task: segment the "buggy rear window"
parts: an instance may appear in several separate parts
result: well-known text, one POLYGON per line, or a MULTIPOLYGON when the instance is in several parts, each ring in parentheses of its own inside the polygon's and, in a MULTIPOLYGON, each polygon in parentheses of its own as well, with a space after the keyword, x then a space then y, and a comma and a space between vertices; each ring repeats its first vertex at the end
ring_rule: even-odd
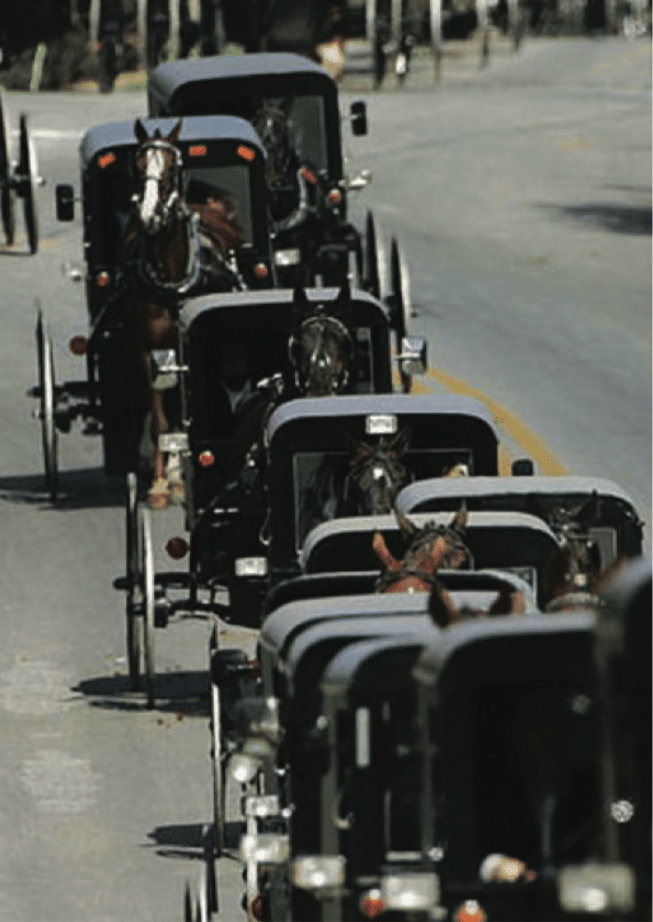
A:
POLYGON ((228 209, 234 211, 241 224, 245 243, 253 243, 253 232, 252 209, 249 170, 246 166, 235 165, 215 167, 208 167, 203 164, 197 166, 191 162, 187 169, 186 201, 190 204, 203 204, 212 198, 226 202, 228 209))

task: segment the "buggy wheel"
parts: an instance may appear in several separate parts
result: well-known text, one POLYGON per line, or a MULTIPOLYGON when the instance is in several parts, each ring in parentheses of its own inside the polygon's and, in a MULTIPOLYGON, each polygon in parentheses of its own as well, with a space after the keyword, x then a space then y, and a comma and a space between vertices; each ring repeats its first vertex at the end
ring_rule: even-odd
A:
POLYGON ((214 853, 216 858, 222 857, 224 844, 225 804, 225 775, 221 749, 221 707, 219 686, 211 678, 210 721, 210 727, 211 739, 210 743, 213 787, 214 841, 214 853))
POLYGON ((39 180, 36 153, 27 129, 27 119, 25 114, 21 114, 19 129, 19 164, 18 168, 19 180, 19 195, 23 200, 23 210, 29 247, 32 254, 37 253, 39 238, 38 219, 36 205, 36 188, 39 180))
POLYGON ((154 636, 154 614, 155 606, 154 583, 154 566, 151 524, 149 512, 145 507, 140 509, 140 555, 142 579, 143 613, 144 670, 145 688, 148 708, 153 709, 155 702, 155 659, 154 636))
POLYGON ((12 181, 12 161, 10 140, 3 95, 0 90, 0 205, 3 228, 7 245, 12 246, 15 236, 15 204, 16 194, 12 181))
POLYGON ((364 257, 365 271, 365 289, 379 300, 384 301, 387 296, 387 290, 386 267, 383 249, 377 225, 372 213, 368 210, 365 225, 364 257))
MULTIPOLYGON (((410 319, 414 314, 412 307, 409 270, 403 254, 394 236, 391 241, 390 256, 390 266, 392 317, 391 322, 395 332, 395 339, 397 354, 401 354, 403 337, 409 335, 410 319)), ((402 390, 406 393, 410 392, 411 386, 411 377, 402 371, 401 376, 402 390)))
POLYGON ((56 502, 58 487, 58 440, 55 422, 55 378, 52 343, 50 335, 46 330, 41 309, 38 307, 36 331, 38 366, 38 386, 40 402, 39 413, 41 424, 42 445, 44 464, 46 488, 49 493, 52 502, 56 502))
POLYGON ((142 597, 139 568, 139 536, 137 482, 136 473, 127 473, 126 486, 126 571, 127 581, 126 624, 127 652, 130 683, 133 690, 138 690, 140 685, 141 630, 139 613, 142 608, 142 597))

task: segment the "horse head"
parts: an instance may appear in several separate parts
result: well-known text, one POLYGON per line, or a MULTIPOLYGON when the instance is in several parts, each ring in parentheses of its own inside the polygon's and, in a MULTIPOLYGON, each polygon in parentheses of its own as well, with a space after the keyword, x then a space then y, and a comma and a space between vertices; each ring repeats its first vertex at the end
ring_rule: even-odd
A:
POLYGON ((375 445, 350 440, 351 458, 344 488, 344 505, 348 514, 363 515, 387 514, 393 509, 396 496, 402 487, 413 480, 413 475, 401 460, 409 445, 410 433, 408 429, 398 431, 393 437, 381 436, 379 443, 375 445))
POLYGON ((310 397, 331 396, 342 392, 346 386, 354 353, 354 342, 347 323, 351 302, 350 288, 347 280, 343 285, 337 297, 328 310, 324 304, 311 304, 303 287, 297 286, 294 293, 293 308, 296 323, 289 340, 289 356, 294 369, 296 387, 302 395, 310 397))
POLYGON ((467 508, 464 503, 448 525, 437 525, 429 523, 420 529, 404 515, 397 515, 397 520, 402 534, 409 543, 408 549, 401 560, 397 560, 390 552, 382 534, 377 532, 373 539, 373 549, 385 569, 379 581, 379 591, 388 592, 430 591, 434 583, 435 575, 439 569, 458 569, 465 565, 473 568, 473 555, 463 540, 468 518, 467 508))
POLYGON ((252 118, 252 123, 266 151, 266 177, 270 184, 284 180, 289 176, 297 160, 297 156, 291 141, 289 115, 292 99, 281 99, 277 100, 267 99, 262 101, 252 118))
POLYGON ((178 205, 181 189, 181 152, 177 146, 182 126, 181 118, 166 137, 161 135, 161 131, 157 128, 151 137, 142 121, 138 118, 134 125, 134 132, 139 145, 135 158, 136 185, 137 189, 134 196, 139 221, 145 233, 155 235, 168 225, 178 205))

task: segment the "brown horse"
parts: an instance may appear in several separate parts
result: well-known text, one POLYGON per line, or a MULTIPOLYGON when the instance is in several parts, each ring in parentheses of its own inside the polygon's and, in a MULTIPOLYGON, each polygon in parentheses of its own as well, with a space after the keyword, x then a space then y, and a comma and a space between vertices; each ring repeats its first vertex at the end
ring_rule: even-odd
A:
POLYGON ((182 125, 181 119, 165 138, 157 128, 152 138, 139 118, 133 126, 139 145, 135 158, 134 208, 124 241, 124 264, 130 290, 135 292, 133 307, 129 314, 130 334, 140 357, 141 389, 147 409, 146 433, 153 445, 153 484, 149 496, 150 506, 161 508, 168 504, 171 488, 182 484, 169 484, 163 454, 159 448, 158 437, 169 430, 163 392, 153 387, 150 375, 149 353, 153 350, 176 349, 178 341, 177 313, 182 298, 208 290, 226 290, 243 287, 225 257, 243 241, 241 225, 229 203, 222 197, 209 197, 205 203, 190 206, 183 200, 181 185, 181 153, 177 145, 182 125))
POLYGON ((468 519, 467 507, 464 503, 448 525, 437 525, 431 522, 420 529, 404 515, 397 515, 397 520, 403 536, 410 543, 402 560, 397 560, 389 550, 382 534, 378 532, 373 537, 373 549, 386 571, 381 575, 378 587, 381 592, 431 591, 437 571, 442 568, 457 569, 466 564, 473 567, 473 558, 463 539, 468 519))

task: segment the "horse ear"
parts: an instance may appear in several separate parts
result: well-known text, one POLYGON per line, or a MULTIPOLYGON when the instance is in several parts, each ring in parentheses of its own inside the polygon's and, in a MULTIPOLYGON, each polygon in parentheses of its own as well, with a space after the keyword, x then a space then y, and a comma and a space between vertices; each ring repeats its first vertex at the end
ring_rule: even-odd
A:
POLYGON ((488 610, 489 615, 525 614, 525 603, 523 593, 519 591, 511 592, 508 588, 504 587, 499 592, 497 596, 492 603, 488 610))
POLYGON ((181 117, 166 138, 169 143, 175 145, 178 143, 182 127, 183 121, 181 117))
POLYGON ((134 124, 134 130, 135 136, 137 140, 141 145, 145 143, 149 138, 147 130, 144 125, 141 119, 137 118, 134 124))
POLYGON ((460 611, 456 608, 452 598, 449 594, 440 584, 436 582, 432 589, 429 599, 428 606, 428 611, 436 625, 441 627, 445 627, 456 622, 460 619, 460 611))
POLYGON ((374 552, 381 563, 388 571, 398 569, 399 563, 389 550, 383 536, 379 531, 374 534, 372 545, 374 552))
POLYGON ((468 512, 466 502, 463 501, 462 505, 451 521, 449 527, 457 531, 464 531, 468 523, 468 512))
POLYGON ((415 537, 419 530, 416 525, 410 521, 406 515, 402 513, 396 512, 395 515, 398 525, 404 537, 410 540, 415 537))
POLYGON ((370 455, 372 451, 372 447, 363 441, 359 441, 352 437, 349 433, 345 433, 345 440, 348 452, 350 456, 350 466, 354 466, 370 455))
POLYGON ((397 432, 387 447, 394 452, 397 458, 401 458, 409 448, 412 432, 410 427, 405 427, 397 432))

